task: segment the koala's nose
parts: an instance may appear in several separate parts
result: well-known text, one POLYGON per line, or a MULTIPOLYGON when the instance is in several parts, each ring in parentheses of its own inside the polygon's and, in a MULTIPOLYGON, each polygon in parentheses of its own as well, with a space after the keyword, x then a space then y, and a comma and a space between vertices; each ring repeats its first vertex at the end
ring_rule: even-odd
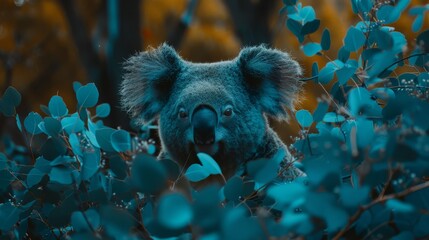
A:
POLYGON ((207 105, 199 105, 195 110, 192 116, 191 122, 193 127, 194 139, 195 144, 200 145, 208 145, 214 143, 215 139, 215 130, 217 123, 217 115, 215 110, 211 107, 207 105))

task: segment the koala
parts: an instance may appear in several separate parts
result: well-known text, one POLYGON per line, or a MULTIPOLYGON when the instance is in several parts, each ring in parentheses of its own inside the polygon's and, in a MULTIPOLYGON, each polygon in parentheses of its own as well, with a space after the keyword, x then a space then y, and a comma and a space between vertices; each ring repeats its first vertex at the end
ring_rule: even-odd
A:
MULTIPOLYGON (((133 56, 125 62, 124 67, 126 72, 120 89, 121 105, 134 118, 140 119, 142 123, 158 120, 162 150, 158 158, 168 158, 177 162, 181 167, 186 167, 193 163, 199 163, 197 153, 203 152, 210 155, 219 165, 225 177, 231 177, 248 162, 257 159, 271 158, 279 151, 283 150, 286 154, 284 162, 289 163, 293 160, 287 148, 268 124, 267 116, 280 120, 288 120, 288 111, 293 111, 301 85, 299 78, 301 74, 301 67, 287 53, 261 46, 243 48, 235 59, 213 63, 195 63, 183 60, 171 46, 164 44, 156 48, 133 56)), ((290 179, 304 174, 290 163, 285 174, 290 179)))

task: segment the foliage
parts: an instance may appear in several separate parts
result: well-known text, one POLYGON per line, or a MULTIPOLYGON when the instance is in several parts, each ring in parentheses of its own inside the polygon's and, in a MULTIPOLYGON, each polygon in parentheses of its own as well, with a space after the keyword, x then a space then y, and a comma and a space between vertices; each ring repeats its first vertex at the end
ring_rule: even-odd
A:
MULTIPOLYGON (((220 168, 209 155, 198 154, 201 164, 194 164, 183 170, 174 161, 155 159, 156 148, 147 133, 156 126, 144 126, 134 132, 111 128, 103 124, 103 119, 109 116, 110 107, 107 103, 98 104, 99 93, 95 85, 75 83, 74 88, 78 104, 75 112, 71 112, 60 96, 53 96, 47 106, 40 106, 44 116, 32 111, 23 120, 16 112, 22 97, 13 87, 9 87, 0 99, 0 112, 6 117, 15 117, 18 128, 25 140, 26 146, 17 145, 4 135, 4 153, 0 153, 0 229, 3 238, 89 239, 152 238, 177 237, 185 239, 196 237, 215 239, 258 239, 287 236, 291 238, 305 236, 310 239, 331 238, 362 238, 370 236, 400 239, 428 237, 429 184, 427 180, 429 173, 429 75, 428 71, 429 31, 423 31, 412 45, 413 51, 406 58, 407 41, 404 35, 387 25, 398 20, 409 4, 407 0, 390 3, 367 0, 352 0, 353 12, 361 17, 361 21, 350 27, 344 39, 344 46, 338 50, 338 57, 319 70, 317 63, 312 66, 312 77, 302 80, 313 81, 323 88, 328 84, 332 86, 328 95, 322 96, 315 112, 301 110, 296 113, 296 118, 301 127, 301 135, 291 147, 297 160, 295 164, 306 172, 308 176, 288 182, 278 182, 276 177, 283 172, 275 172, 284 154, 280 152, 272 159, 263 159, 247 163, 248 177, 234 176, 217 185, 209 185, 196 191, 184 178, 197 184, 212 175, 222 175, 220 168), (394 72, 401 69, 414 69, 398 76, 394 72)), ((295 0, 284 0, 288 28, 298 39, 306 55, 326 57, 325 52, 330 50, 331 37, 328 29, 324 29, 320 43, 313 41, 310 35, 319 30, 320 22, 311 6, 304 6, 295 0)), ((413 7, 409 13, 417 17, 411 29, 418 31, 428 7, 413 7)))

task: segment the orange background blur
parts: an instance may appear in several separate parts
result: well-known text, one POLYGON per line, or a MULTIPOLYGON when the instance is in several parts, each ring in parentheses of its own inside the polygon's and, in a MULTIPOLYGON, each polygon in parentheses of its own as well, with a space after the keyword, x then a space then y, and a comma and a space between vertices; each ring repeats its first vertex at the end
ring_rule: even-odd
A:
MULTIPOLYGON (((320 41, 321 33, 326 26, 331 32, 331 50, 327 51, 325 56, 305 57, 300 50, 298 41, 285 26, 286 17, 279 12, 283 5, 281 0, 128 0, 124 1, 114 0, 0 0, 0 91, 4 91, 9 84, 15 87, 23 94, 23 101, 18 109, 22 119, 29 111, 40 111, 39 104, 47 105, 51 96, 57 94, 63 97, 72 112, 76 103, 72 86, 73 81, 87 82, 94 81, 100 90, 100 102, 111 102, 114 111, 109 124, 113 127, 125 125, 124 113, 119 111, 115 91, 121 75, 120 63, 129 56, 150 46, 155 47, 164 42, 172 43, 183 58, 190 61, 203 62, 212 62, 234 58, 243 46, 265 43, 271 46, 288 52, 302 64, 306 78, 311 74, 311 64, 317 60, 319 67, 324 66, 328 58, 335 59, 348 27, 360 20, 352 13, 349 0, 324 0, 300 1, 305 5, 311 5, 316 9, 317 18, 321 19, 321 28, 311 36, 314 41, 320 41), (183 19, 190 19, 190 25, 183 24, 183 19)), ((307 83, 299 108, 314 109, 317 104, 317 97, 324 93, 318 85, 307 83)), ((411 31, 412 18, 405 10, 400 21, 392 25, 399 31, 406 35, 410 49, 417 34, 411 31)), ((281 123, 273 122, 274 127, 286 142, 290 142, 289 136, 297 134, 297 126, 293 118, 290 123, 281 123)), ((409 7, 426 4, 426 0, 413 0, 409 7)), ((423 29, 427 29, 429 24, 426 20, 423 29)))

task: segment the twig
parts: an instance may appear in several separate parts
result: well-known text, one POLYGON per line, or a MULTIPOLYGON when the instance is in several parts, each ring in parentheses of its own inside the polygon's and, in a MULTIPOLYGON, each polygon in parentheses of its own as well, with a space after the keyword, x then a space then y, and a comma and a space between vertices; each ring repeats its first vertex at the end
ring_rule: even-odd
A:
POLYGON ((380 198, 375 199, 375 200, 368 204, 360 207, 360 209, 350 218, 348 223, 342 230, 337 233, 333 239, 334 240, 339 240, 349 229, 359 218, 365 211, 377 204, 386 202, 387 200, 404 197, 410 194, 429 187, 429 181, 423 183, 409 188, 401 192, 391 194, 383 196, 380 198))

